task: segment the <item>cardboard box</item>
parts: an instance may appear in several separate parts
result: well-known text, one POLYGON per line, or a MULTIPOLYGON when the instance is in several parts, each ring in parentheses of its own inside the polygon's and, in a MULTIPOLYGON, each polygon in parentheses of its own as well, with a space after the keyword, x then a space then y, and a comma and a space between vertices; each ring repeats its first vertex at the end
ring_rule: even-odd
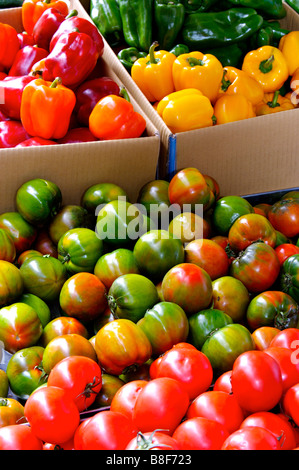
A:
MULTIPOLYGON (((0 206, 0 212, 15 210, 14 201, 16 191, 21 184, 33 178, 40 177, 53 181, 59 186, 62 192, 64 204, 79 204, 83 192, 91 185, 103 182, 112 182, 119 185, 126 190, 131 201, 135 201, 142 185, 151 180, 155 179, 160 147, 160 139, 158 131, 133 98, 129 93, 130 98, 135 110, 141 113, 146 119, 147 123, 145 136, 141 138, 73 144, 24 148, 17 149, 13 148, 0 150, 0 185, 1 189, 0 206)), ((23 31, 21 16, 21 8, 12 8, 0 11, 0 21, 12 25, 19 31, 23 31)), ((109 59, 105 51, 101 59, 103 75, 108 75, 122 87, 122 82, 115 72, 110 68, 109 59)), ((70 0, 70 9, 76 8, 80 16, 84 16, 91 20, 82 6, 77 0, 70 0)))
MULTIPOLYGON (((169 178, 179 169, 186 167, 196 167, 204 174, 208 174, 214 177, 219 183, 222 194, 235 194, 242 195, 289 188, 298 186, 299 178, 298 150, 297 143, 299 124, 299 109, 274 114, 221 125, 177 134, 172 133, 134 82, 129 74, 119 61, 111 48, 107 48, 107 54, 111 66, 159 131, 161 138, 161 151, 159 171, 159 176, 169 178)), ((282 27, 292 30, 299 30, 299 16, 286 4, 287 16, 281 22, 282 27)), ((88 0, 82 0, 82 3, 88 12, 88 0)))

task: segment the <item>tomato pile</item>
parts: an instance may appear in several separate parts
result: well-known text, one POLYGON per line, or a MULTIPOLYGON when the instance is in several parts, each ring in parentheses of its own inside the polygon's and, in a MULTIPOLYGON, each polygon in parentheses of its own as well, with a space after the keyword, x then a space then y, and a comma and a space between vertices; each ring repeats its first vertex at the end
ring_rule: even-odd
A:
POLYGON ((154 180, 143 186, 135 203, 130 202, 124 189, 112 183, 98 183, 85 190, 79 205, 64 205, 61 189, 53 182, 38 178, 26 182, 17 189, 15 200, 16 211, 0 213, 0 339, 9 358, 0 375, 0 449, 22 449, 128 450, 141 449, 208 450, 249 449, 291 450, 299 448, 299 191, 290 191, 271 204, 263 201, 255 205, 236 195, 221 196, 216 180, 194 168, 186 168, 177 172, 170 181, 154 180), (166 214, 170 220, 165 228, 166 214), (175 206, 181 213, 172 212, 175 206))

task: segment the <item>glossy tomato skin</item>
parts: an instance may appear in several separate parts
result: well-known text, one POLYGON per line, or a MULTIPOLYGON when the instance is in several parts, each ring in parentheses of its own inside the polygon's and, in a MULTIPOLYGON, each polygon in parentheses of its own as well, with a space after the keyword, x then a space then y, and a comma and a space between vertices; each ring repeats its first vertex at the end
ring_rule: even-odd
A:
POLYGON ((82 336, 88 340, 89 334, 87 329, 78 319, 71 317, 61 316, 63 317, 57 317, 50 321, 45 327, 43 331, 42 335, 40 339, 43 346, 44 347, 53 339, 57 336, 68 334, 78 334, 82 336))
POLYGON ((232 395, 231 378, 232 370, 229 370, 220 375, 215 381, 213 386, 213 390, 216 391, 221 391, 226 392, 232 395))
POLYGON ((294 254, 285 260, 282 266, 280 277, 280 284, 283 291, 288 294, 299 304, 299 254, 294 254))
POLYGON ((278 347, 287 348, 291 349, 295 351, 298 348, 299 344, 299 330, 296 326, 296 328, 288 328, 279 332, 272 340, 270 343, 270 347, 278 347))
POLYGON ((276 247, 275 250, 277 254, 280 261, 281 266, 282 266, 285 260, 291 256, 295 254, 299 254, 299 247, 292 243, 284 243, 276 247))
POLYGON ((29 426, 21 426, 18 424, 7 426, 0 429, 0 450, 43 450, 43 441, 37 438, 32 430, 29 426))
POLYGON ((106 290, 104 285, 93 273, 81 272, 70 277, 62 286, 59 296, 59 303, 62 310, 66 315, 77 319, 83 322, 88 322, 93 320, 103 313, 107 307, 106 290))
POLYGON ((124 450, 133 437, 136 436, 137 432, 130 419, 118 412, 114 412, 110 410, 106 410, 97 413, 86 421, 82 422, 76 431, 74 437, 74 444, 75 450, 124 450))
POLYGON ((140 274, 133 251, 126 248, 120 248, 104 254, 98 259, 94 268, 94 274, 101 280, 108 290, 111 286, 114 280, 121 275, 131 273, 140 274))
POLYGON ((64 233, 71 229, 81 227, 85 227, 87 223, 87 210, 81 206, 77 205, 64 205, 53 218, 50 223, 48 228, 50 237, 53 243, 57 245, 59 240, 64 233))
POLYGON ((256 426, 261 427, 267 429, 274 434, 280 444, 281 442, 280 449, 285 450, 292 450, 296 446, 296 442, 293 429, 290 423, 282 418, 277 414, 267 411, 260 411, 262 412, 257 412, 250 415, 244 419, 240 426, 240 429, 250 426, 256 426))
POLYGON ((176 440, 172 437, 162 432, 156 431, 151 432, 143 433, 137 433, 137 436, 132 439, 127 446, 126 450, 163 450, 167 451, 174 450, 181 450, 176 440))
POLYGON ((17 400, 13 398, 0 398, 0 428, 7 426, 24 423, 26 422, 24 415, 24 406, 17 400))
POLYGON ((0 227, 8 232, 12 238, 14 242, 17 254, 19 254, 26 250, 30 248, 35 240, 37 235, 37 230, 34 226, 30 224, 17 212, 5 212, 0 215, 0 227))
POLYGON ((133 411, 133 422, 136 428, 142 432, 151 432, 157 429, 162 429, 168 434, 172 435, 174 431, 184 416, 189 406, 189 397, 181 383, 174 379, 169 377, 159 377, 148 382, 138 395, 133 411))
POLYGON ((149 278, 155 283, 160 282, 168 270, 174 266, 184 261, 184 249, 182 241, 165 230, 150 230, 141 236, 137 241, 134 247, 133 252, 140 273, 149 278))
POLYGON ((233 364, 231 381, 233 393, 242 408, 252 413, 259 411, 268 411, 275 407, 281 399, 283 391, 283 386, 280 368, 277 362, 263 351, 255 351, 246 351, 239 356, 233 364))
POLYGON ((43 328, 40 320, 35 310, 27 304, 19 302, 17 302, 8 306, 4 307, 0 310, 0 339, 3 341, 5 349, 9 352, 13 354, 21 349, 33 346, 37 343, 42 334, 43 328))
POLYGON ((254 349, 254 343, 248 329, 244 325, 231 323, 223 327, 211 334, 204 343, 201 350, 209 359, 213 368, 216 377, 229 370, 231 370, 234 363, 238 356, 246 351, 250 351, 254 349))
POLYGON ((116 376, 110 374, 102 373, 102 385, 101 389, 95 398, 94 405, 95 408, 102 407, 110 407, 113 399, 116 393, 125 383, 123 380, 116 376))
POLYGON ((79 355, 88 357, 96 361, 97 361, 96 353, 92 345, 89 340, 78 334, 74 333, 70 333, 55 337, 48 343, 44 350, 43 359, 43 367, 46 373, 49 374, 53 367, 60 361, 66 357, 79 355))
POLYGON ((270 288, 274 283, 278 277, 280 270, 280 263, 274 249, 270 246, 262 242, 257 242, 250 245, 235 259, 233 261, 230 268, 230 274, 241 281, 250 292, 256 293, 264 291, 270 288))
POLYGON ((270 346, 271 342, 273 339, 281 330, 275 327, 269 326, 262 326, 255 329, 252 333, 252 337, 254 341, 256 349, 262 351, 266 349, 270 346))
POLYGON ((81 198, 81 206, 85 209, 91 214, 95 216, 96 214, 96 210, 100 205, 105 204, 113 200, 117 200, 120 196, 121 197, 128 199, 127 193, 124 189, 117 185, 113 183, 98 183, 91 186, 85 190, 81 198))
POLYGON ((98 237, 94 231, 88 228, 82 227, 69 230, 60 238, 57 246, 58 250, 58 258, 64 265, 70 274, 75 274, 83 271, 93 273, 96 262, 103 253, 103 242, 98 237))
POLYGON ((267 353, 276 360, 279 365, 281 373, 282 378, 283 392, 284 393, 292 386, 299 382, 299 361, 294 360, 294 358, 292 350, 286 348, 274 347, 270 347, 265 350, 266 355, 267 353))
POLYGON ((148 216, 149 216, 157 223, 157 228, 166 215, 168 218, 170 202, 168 196, 169 182, 165 180, 154 180, 145 184, 140 190, 137 199, 137 203, 143 205, 145 208, 148 216))
POLYGON ((32 249, 28 249, 21 253, 17 259, 17 266, 20 267, 26 259, 27 259, 34 256, 44 256, 39 251, 32 249))
POLYGON ((299 199, 293 198, 287 199, 282 199, 273 204, 268 213, 269 220, 275 229, 283 233, 286 237, 291 238, 298 236, 299 232, 299 199))
POLYGON ((200 350, 206 340, 213 332, 222 327, 233 322, 230 316, 226 314, 220 310, 210 308, 212 309, 208 309, 202 310, 195 314, 189 317, 189 334, 188 339, 196 348, 200 350))
POLYGON ((203 175, 195 168, 185 168, 174 175, 170 181, 168 191, 169 200, 171 204, 179 204, 180 208, 185 204, 190 204, 192 212, 195 208, 196 204, 202 204, 204 211, 209 205, 212 192, 203 175))
POLYGON ((62 201, 62 196, 60 188, 53 182, 40 178, 36 178, 25 183, 18 188, 16 195, 16 206, 17 210, 25 220, 35 226, 43 226, 47 224, 60 208, 62 201))
POLYGON ((229 434, 237 430, 240 426, 244 419, 244 413, 234 396, 224 391, 210 390, 197 396, 191 403, 186 415, 187 419, 195 417, 203 417, 214 420, 225 426, 229 434))
POLYGON ((50 237, 47 229, 39 229, 37 235, 36 239, 33 245, 32 246, 33 249, 35 249, 44 255, 49 255, 55 258, 58 258, 57 245, 56 246, 50 237))
POLYGON ((41 322, 43 328, 48 324, 51 319, 51 311, 48 305, 42 299, 37 296, 33 294, 27 293, 23 293, 21 297, 19 298, 19 302, 25 303, 26 304, 32 307, 36 312, 41 322))
POLYGON ((242 323, 246 316, 247 308, 250 302, 250 297, 247 287, 239 280, 232 276, 228 275, 229 276, 223 276, 217 279, 212 282, 212 300, 213 308, 222 311, 231 317, 234 322, 238 323, 238 322, 242 323))
POLYGON ((147 382, 146 380, 133 380, 123 385, 115 394, 111 402, 110 410, 113 411, 122 413, 130 419, 132 419, 133 411, 137 398, 142 389, 146 386, 147 382))
POLYGON ((247 321, 250 328, 253 331, 262 326, 271 326, 280 329, 291 328, 296 327, 299 319, 299 313, 298 306, 292 297, 285 293, 280 291, 264 291, 253 298, 249 304, 247 311, 247 321))
POLYGON ((8 395, 9 387, 9 383, 8 379, 7 374, 4 370, 0 369, 0 396, 4 398, 6 398, 8 395))
POLYGON ((24 283, 19 269, 13 264, 9 262, 4 260, 0 260, 0 307, 11 304, 16 301, 22 294, 24 290, 24 283))
POLYGON ((224 442, 229 435, 228 431, 223 425, 216 421, 203 417, 196 416, 185 420, 176 428, 172 436, 184 450, 220 450, 224 442))
POLYGON ((99 363, 106 372, 115 375, 120 375, 126 369, 130 367, 143 364, 151 357, 152 351, 151 345, 146 335, 138 325, 132 321, 127 319, 118 319, 104 325, 97 333, 95 339, 95 349, 99 363))
POLYGON ((51 256, 45 255, 41 257, 33 257, 26 260, 20 268, 20 271, 26 291, 39 297, 46 302, 51 302, 57 300, 59 297, 60 290, 67 278, 66 267, 57 259, 51 256))
POLYGON ((299 414, 298 410, 299 410, 298 404, 299 400, 299 384, 297 383, 288 389, 286 393, 284 395, 282 401, 282 408, 285 414, 293 420, 297 427, 299 424, 299 414))
POLYGON ((25 401, 35 389, 46 382, 47 380, 42 367, 42 363, 44 348, 37 346, 32 346, 18 351, 12 355, 7 365, 7 374, 9 379, 10 387, 13 393, 25 401))
POLYGON ((201 215, 191 212, 181 212, 173 218, 170 222, 168 226, 168 230, 174 237, 179 238, 185 245, 196 239, 201 238, 209 238, 211 234, 211 225, 207 217, 202 217, 201 215))
POLYGON ((212 216, 212 220, 214 228, 217 234, 222 235, 228 235, 230 229, 235 220, 239 217, 246 214, 253 213, 255 212, 251 204, 245 199, 239 196, 230 195, 221 198, 216 201, 213 211, 212 216))
POLYGON ((257 426, 249 426, 242 429, 237 430, 228 437, 223 444, 221 450, 279 450, 280 448, 279 442, 272 432, 264 428, 257 426))
POLYGON ((162 281, 162 293, 164 300, 176 303, 182 307, 188 317, 202 309, 209 307, 212 299, 212 282, 210 277, 206 271, 193 263, 181 263, 169 270, 165 275, 162 281))
POLYGON ((96 396, 100 391, 102 386, 102 372, 100 367, 97 362, 90 358, 85 356, 70 356, 63 359, 51 369, 47 382, 48 386, 54 386, 59 387, 67 391, 70 400, 74 401, 80 412, 86 409, 94 403, 96 396))
POLYGON ((151 308, 147 310, 144 316, 136 323, 144 332, 150 341, 152 346, 152 351, 154 356, 162 354, 172 347, 175 344, 186 340, 189 332, 189 323, 186 314, 180 306, 172 302, 167 302, 163 301, 156 304, 151 308))
POLYGON ((46 386, 38 389, 29 397, 25 404, 24 411, 25 415, 32 430, 37 437, 45 442, 49 442, 53 444, 61 444, 71 439, 79 425, 80 419, 80 415, 76 405, 69 397, 66 391, 58 387, 50 386, 46 386))
POLYGON ((116 317, 130 320, 136 323, 139 320, 143 317, 147 309, 152 308, 159 300, 157 288, 151 280, 145 276, 140 274, 130 273, 118 277, 112 284, 108 292, 108 305, 112 312, 116 317))
POLYGON ((209 239, 197 239, 190 242, 185 248, 185 258, 186 262, 193 263, 199 266, 205 270, 209 275, 212 281, 220 277, 227 275, 229 270, 229 259, 224 249, 218 244, 214 241, 209 239))
POLYGON ((4 229, 0 229, 0 259, 5 260, 13 263, 16 257, 16 250, 15 245, 13 239, 9 233, 4 229))
POLYGON ((262 215, 251 213, 241 216, 235 220, 228 233, 228 241, 231 249, 237 253, 243 250, 251 244, 257 241, 262 241, 270 246, 274 248, 276 244, 276 232, 275 230, 267 218, 262 215))

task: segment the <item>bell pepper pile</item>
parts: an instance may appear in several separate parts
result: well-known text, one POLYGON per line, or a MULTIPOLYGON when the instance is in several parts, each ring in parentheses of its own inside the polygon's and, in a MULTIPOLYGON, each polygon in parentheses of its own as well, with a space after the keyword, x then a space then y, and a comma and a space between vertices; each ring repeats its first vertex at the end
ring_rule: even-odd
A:
POLYGON ((128 95, 123 93, 118 84, 108 76, 103 76, 101 69, 101 60, 104 49, 104 42, 101 34, 92 22, 79 16, 76 10, 69 11, 67 4, 61 0, 25 0, 22 5, 22 21, 24 30, 21 34, 11 25, 0 23, 0 44, 7 44, 0 50, 0 87, 2 95, 0 102, 0 148, 23 147, 41 145, 121 139, 142 136, 146 126, 145 118, 135 111, 128 95), (93 112, 94 108, 103 112, 93 112))

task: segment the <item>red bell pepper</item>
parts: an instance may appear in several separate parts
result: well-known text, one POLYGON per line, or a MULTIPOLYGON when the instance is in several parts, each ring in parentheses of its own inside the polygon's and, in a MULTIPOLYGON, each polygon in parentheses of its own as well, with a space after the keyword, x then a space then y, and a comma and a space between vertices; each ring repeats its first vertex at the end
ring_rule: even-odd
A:
POLYGON ((115 81, 108 77, 101 77, 86 81, 79 86, 75 92, 76 96, 76 102, 75 111, 77 114, 78 121, 82 124, 88 127, 89 123, 89 116, 92 110, 98 101, 105 96, 112 94, 119 95, 120 90, 118 85, 115 81))
POLYGON ((66 15, 62 13, 56 8, 50 8, 45 10, 34 26, 32 35, 36 44, 40 47, 45 49, 49 51, 50 42, 52 37, 66 17, 66 15))
POLYGON ((23 76, 28 75, 31 71, 33 65, 37 62, 44 58, 48 56, 48 51, 40 47, 28 45, 18 51, 15 57, 15 59, 9 71, 9 76, 23 76))
POLYGON ((1 46, 0 51, 0 66, 2 66, 4 70, 9 70, 20 47, 19 39, 18 38, 18 34, 15 28, 8 24, 0 23, 0 42, 1 46))
POLYGON ((11 77, 9 76, 0 81, 0 87, 4 94, 4 98, 0 104, 0 110, 11 119, 20 120, 20 111, 22 94, 25 87, 30 82, 36 78, 32 76, 27 75, 25 76, 11 77))
POLYGON ((79 128, 73 128, 68 131, 66 135, 62 138, 57 140, 58 144, 77 143, 97 141, 99 140, 91 133, 91 131, 86 127, 83 127, 79 128))
POLYGON ((45 139, 38 137, 34 137, 27 139, 15 146, 18 148, 19 147, 28 147, 46 145, 54 145, 58 144, 56 142, 51 140, 45 139))
POLYGON ((40 17, 46 9, 54 7, 66 15, 68 14, 68 7, 67 3, 62 0, 24 0, 22 4, 22 23, 25 30, 28 34, 32 34, 34 26, 40 17))
POLYGON ((103 39, 99 31, 95 25, 90 21, 84 18, 81 18, 77 16, 72 16, 64 20, 61 24, 58 29, 53 36, 50 43, 50 52, 52 51, 61 35, 75 31, 89 35, 93 40, 97 47, 98 57, 102 56, 104 48, 104 44, 103 39))
POLYGON ((0 121, 0 148, 10 148, 14 147, 25 140, 30 138, 30 135, 26 131, 21 122, 13 120, 9 120, 7 121, 0 121))
POLYGON ((0 122, 3 121, 11 120, 11 118, 9 118, 6 114, 1 111, 0 112, 0 122))
POLYGON ((33 36, 29 34, 25 31, 18 33, 18 37, 20 45, 20 48, 22 48, 28 45, 34 46, 35 44, 35 42, 33 36))
POLYGON ((56 77, 60 77, 64 86, 71 88, 75 88, 83 82, 95 67, 99 56, 97 46, 91 37, 84 33, 74 32, 62 34, 57 41, 54 47, 47 57, 34 65, 33 69, 33 73, 41 75, 44 80, 49 81, 53 81, 56 77))

